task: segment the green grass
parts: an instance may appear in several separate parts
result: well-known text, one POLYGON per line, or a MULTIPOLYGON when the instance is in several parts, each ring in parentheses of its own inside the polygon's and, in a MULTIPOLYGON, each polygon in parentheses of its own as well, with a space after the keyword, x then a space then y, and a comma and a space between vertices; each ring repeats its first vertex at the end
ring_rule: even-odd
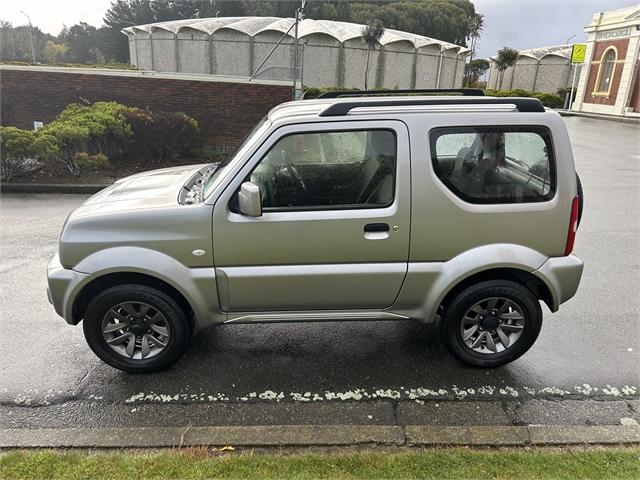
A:
POLYGON ((127 480, 177 478, 183 479, 226 478, 268 479, 272 478, 319 479, 378 479, 479 479, 486 478, 527 480, 532 479, 640 479, 640 449, 605 448, 601 449, 506 449, 501 450, 437 449, 387 452, 383 451, 351 451, 331 453, 303 453, 285 454, 263 453, 219 454, 209 449, 203 447, 180 450, 103 452, 41 450, 0 452, 0 479, 81 479, 90 478, 127 480))

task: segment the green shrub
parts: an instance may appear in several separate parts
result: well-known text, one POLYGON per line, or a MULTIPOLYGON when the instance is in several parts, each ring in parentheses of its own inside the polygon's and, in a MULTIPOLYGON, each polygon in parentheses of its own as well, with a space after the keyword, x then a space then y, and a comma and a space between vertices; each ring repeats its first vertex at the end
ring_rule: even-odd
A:
POLYGON ((200 146, 200 131, 196 120, 182 113, 174 112, 153 112, 136 108, 132 108, 121 111, 133 134, 133 139, 129 147, 129 156, 154 161, 159 161, 174 156, 191 156, 200 146))
MULTIPOLYGON (((76 103, 68 105, 56 118, 41 130, 55 138, 59 148, 59 154, 52 158, 54 165, 62 166, 69 174, 78 176, 83 168, 75 161, 79 158, 82 162, 85 157, 77 154, 85 153, 89 156, 104 155, 108 158, 115 158, 124 156, 131 141, 132 133, 130 125, 126 121, 123 112, 128 108, 116 102, 97 102, 90 105, 76 103)), ((84 169, 90 165, 85 163, 84 169)))
POLYGON ((103 154, 99 153, 91 155, 85 152, 77 152, 74 158, 75 163, 79 170, 83 172, 97 171, 105 168, 109 166, 109 161, 107 156, 103 154))
POLYGON ((78 127, 86 130, 88 136, 83 150, 92 153, 104 153, 109 157, 117 157, 124 154, 132 136, 132 131, 125 119, 124 114, 128 107, 116 102, 97 102, 90 105, 86 105, 77 103, 68 105, 54 120, 44 128, 54 130, 60 126, 69 126, 78 127))
POLYGON ((546 93, 534 93, 533 96, 541 101, 546 107, 551 108, 560 108, 564 106, 564 102, 563 98, 558 95, 554 94, 546 93))
POLYGON ((196 120, 182 113, 170 112, 154 112, 126 106, 115 102, 97 102, 91 105, 75 103, 68 105, 54 120, 36 132, 17 129, 13 127, 3 127, 3 144, 2 179, 8 179, 25 170, 32 169, 44 162, 54 170, 59 169, 76 177, 83 171, 94 171, 107 167, 111 159, 114 163, 125 160, 135 162, 142 160, 159 161, 174 156, 191 156, 200 146, 200 133, 196 120))
POLYGON ((522 97, 529 97, 532 95, 529 91, 522 89, 512 89, 514 90, 506 91, 507 95, 505 96, 522 97))
POLYGON ((29 172, 39 167, 43 161, 44 162, 58 154, 59 149, 54 138, 40 131, 23 130, 15 127, 0 127, 0 177, 4 180, 9 180, 17 175, 29 172))
POLYGON ((485 95, 499 97, 531 97, 539 99, 547 108, 560 108, 563 106, 564 102, 563 98, 558 95, 538 92, 532 93, 522 89, 506 90, 501 90, 485 89, 485 95))

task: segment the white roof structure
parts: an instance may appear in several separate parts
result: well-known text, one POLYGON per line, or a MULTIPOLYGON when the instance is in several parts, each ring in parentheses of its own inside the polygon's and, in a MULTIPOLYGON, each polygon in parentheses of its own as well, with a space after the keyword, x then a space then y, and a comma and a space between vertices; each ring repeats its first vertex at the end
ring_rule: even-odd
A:
MULTIPOLYGON (((128 27, 121 30, 127 34, 134 34, 140 32, 152 33, 156 30, 164 30, 177 35, 182 29, 194 29, 210 35, 221 29, 231 29, 252 36, 267 31, 287 32, 294 22, 294 18, 264 17, 217 17, 210 18, 179 20, 128 27)), ((361 32, 365 25, 337 21, 305 19, 299 23, 299 38, 315 34, 324 34, 332 37, 340 42, 361 37, 361 32)), ((385 29, 384 33, 380 40, 380 45, 385 45, 400 41, 408 41, 416 48, 431 45, 439 45, 442 50, 456 50, 458 54, 468 52, 467 48, 432 38, 391 29, 385 29)), ((291 30, 290 36, 294 36, 291 30)))
MULTIPOLYGON (((571 58, 572 45, 559 45, 553 46, 541 47, 523 50, 519 51, 518 57, 529 57, 538 60, 550 55, 562 57, 567 59, 571 58)), ((495 60, 496 56, 493 56, 488 59, 495 60)))

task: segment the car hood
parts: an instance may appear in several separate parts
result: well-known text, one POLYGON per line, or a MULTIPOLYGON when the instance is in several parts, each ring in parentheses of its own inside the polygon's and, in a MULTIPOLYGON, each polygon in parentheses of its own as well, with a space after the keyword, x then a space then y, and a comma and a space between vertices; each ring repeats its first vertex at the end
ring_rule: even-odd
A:
POLYGON ((152 205, 163 203, 177 204, 178 194, 188 180, 207 164, 201 164, 166 168, 149 171, 123 178, 89 198, 84 205, 90 205, 108 202, 132 202, 141 203, 148 202, 152 205))

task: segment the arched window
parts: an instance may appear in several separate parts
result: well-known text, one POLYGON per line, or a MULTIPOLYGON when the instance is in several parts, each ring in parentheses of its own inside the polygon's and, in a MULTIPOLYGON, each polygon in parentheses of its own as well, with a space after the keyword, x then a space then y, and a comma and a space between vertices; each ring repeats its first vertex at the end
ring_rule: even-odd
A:
POLYGON ((613 48, 609 48, 603 55, 600 63, 597 86, 596 92, 598 93, 609 94, 614 75, 617 58, 617 51, 613 48))

